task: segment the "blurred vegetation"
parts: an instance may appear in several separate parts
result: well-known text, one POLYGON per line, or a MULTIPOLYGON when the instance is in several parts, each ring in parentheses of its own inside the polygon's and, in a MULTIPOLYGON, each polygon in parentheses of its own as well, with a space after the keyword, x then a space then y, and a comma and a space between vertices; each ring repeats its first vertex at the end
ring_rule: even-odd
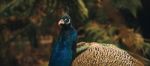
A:
POLYGON ((79 36, 79 41, 83 41, 92 42, 92 41, 99 42, 116 44, 118 46, 135 53, 140 55, 146 58, 150 59, 150 46, 149 42, 145 42, 145 40, 140 33, 138 29, 140 27, 134 27, 135 24, 131 21, 127 21, 125 16, 123 15, 125 10, 126 11, 130 13, 129 14, 133 16, 133 20, 136 19, 137 14, 136 16, 138 10, 142 7, 140 0, 0 0, 0 66, 47 66, 49 57, 50 55, 50 49, 51 45, 55 39, 59 32, 59 27, 57 26, 57 22, 59 19, 59 17, 65 13, 68 13, 72 18, 73 23, 75 27, 78 31, 79 36), (132 23, 130 26, 128 24, 132 23))

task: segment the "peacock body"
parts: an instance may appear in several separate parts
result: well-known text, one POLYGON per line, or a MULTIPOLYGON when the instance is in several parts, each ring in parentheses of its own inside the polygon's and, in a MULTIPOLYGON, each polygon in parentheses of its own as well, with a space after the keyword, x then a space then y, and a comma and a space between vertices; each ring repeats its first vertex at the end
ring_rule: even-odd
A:
POLYGON ((142 63, 133 57, 125 51, 111 44, 101 44, 93 42, 94 43, 85 43, 87 44, 83 46, 89 45, 87 46, 90 46, 83 52, 78 56, 75 58, 72 64, 72 66, 144 66, 143 63, 142 63))

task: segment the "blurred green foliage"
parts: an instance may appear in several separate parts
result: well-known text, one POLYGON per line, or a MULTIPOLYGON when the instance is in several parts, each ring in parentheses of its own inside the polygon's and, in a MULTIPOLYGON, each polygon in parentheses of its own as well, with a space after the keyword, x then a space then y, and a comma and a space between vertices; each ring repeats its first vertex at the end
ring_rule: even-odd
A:
POLYGON ((0 4, 1 8, 0 6, 0 15, 7 16, 15 15, 18 16, 28 16, 32 13, 32 9, 34 9, 34 5, 36 4, 33 4, 37 1, 33 0, 2 0, 2 2, 0 4))
POLYGON ((141 0, 120 0, 122 1, 118 0, 110 0, 112 1, 112 5, 116 7, 116 8, 125 9, 129 10, 132 14, 133 15, 136 17, 137 12, 137 8, 138 9, 142 7, 141 0))

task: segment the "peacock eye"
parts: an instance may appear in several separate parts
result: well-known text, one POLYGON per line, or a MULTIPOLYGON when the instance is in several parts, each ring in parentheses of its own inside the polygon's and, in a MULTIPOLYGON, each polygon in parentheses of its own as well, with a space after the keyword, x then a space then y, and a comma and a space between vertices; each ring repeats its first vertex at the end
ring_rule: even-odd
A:
POLYGON ((70 19, 66 19, 65 21, 67 25, 68 24, 70 23, 70 19))
POLYGON ((66 19, 63 20, 67 23, 68 21, 69 23, 69 19, 66 18, 66 19))
POLYGON ((66 22, 69 20, 65 19, 66 22))

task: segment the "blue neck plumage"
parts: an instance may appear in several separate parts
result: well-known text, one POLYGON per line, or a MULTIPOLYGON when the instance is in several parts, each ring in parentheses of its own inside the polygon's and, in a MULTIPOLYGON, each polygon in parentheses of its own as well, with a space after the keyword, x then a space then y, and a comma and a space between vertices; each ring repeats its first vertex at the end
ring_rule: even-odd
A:
POLYGON ((71 26, 70 26, 66 28, 62 28, 62 29, 58 38, 56 42, 53 47, 51 56, 50 63, 49 62, 50 66, 71 66, 71 61, 72 63, 74 52, 75 54, 75 49, 76 47, 75 46, 76 42, 75 42, 77 38, 77 33, 75 29, 71 26))

